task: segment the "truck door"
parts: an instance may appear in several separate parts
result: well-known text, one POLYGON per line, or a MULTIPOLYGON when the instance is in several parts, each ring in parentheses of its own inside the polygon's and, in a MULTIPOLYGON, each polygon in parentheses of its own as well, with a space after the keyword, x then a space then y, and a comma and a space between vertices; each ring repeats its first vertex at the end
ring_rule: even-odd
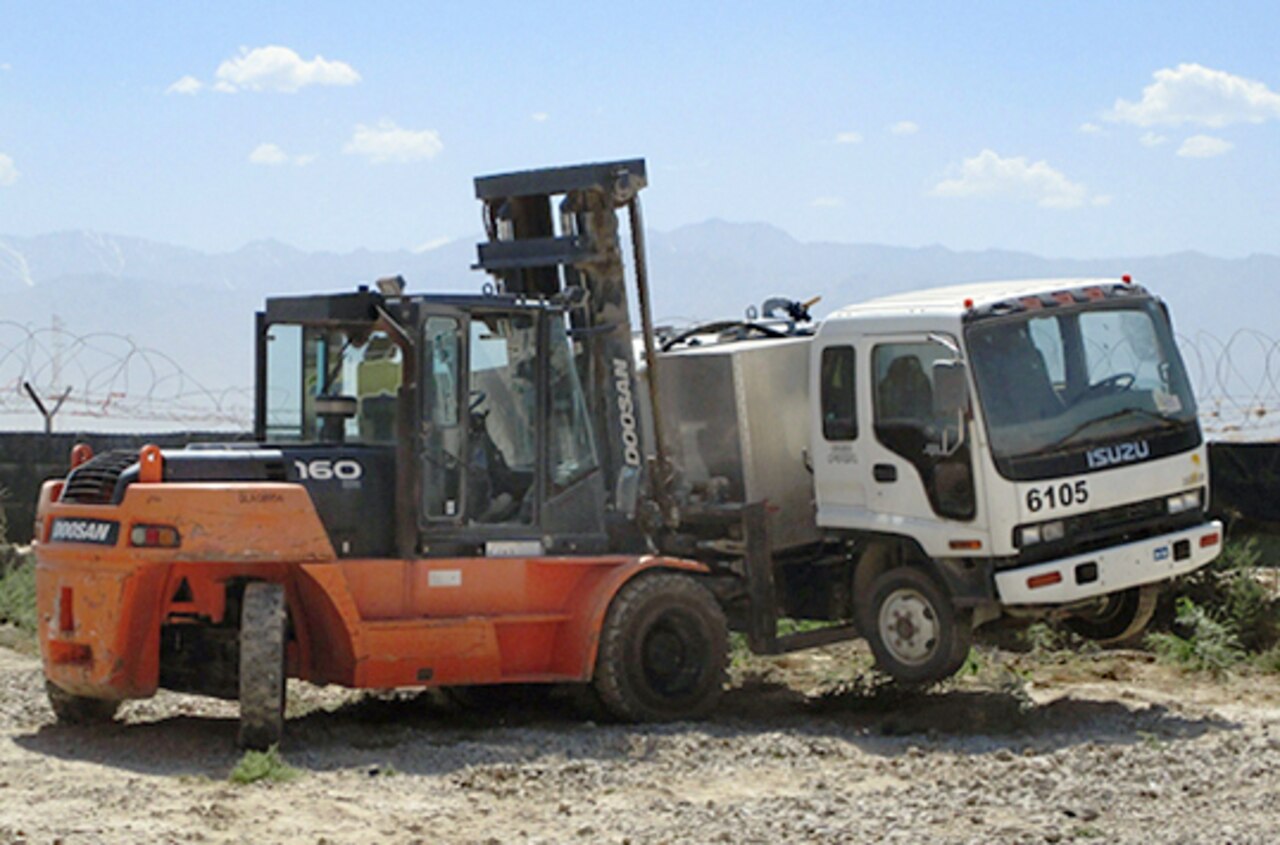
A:
POLYGON ((865 364, 866 388, 860 391, 863 416, 871 421, 871 434, 857 439, 854 449, 858 464, 867 475, 868 507, 875 515, 937 523, 939 519, 972 521, 977 509, 969 441, 962 430, 968 420, 939 413, 934 400, 934 365, 954 361, 958 356, 955 342, 937 335, 902 335, 864 338, 858 349, 865 364))

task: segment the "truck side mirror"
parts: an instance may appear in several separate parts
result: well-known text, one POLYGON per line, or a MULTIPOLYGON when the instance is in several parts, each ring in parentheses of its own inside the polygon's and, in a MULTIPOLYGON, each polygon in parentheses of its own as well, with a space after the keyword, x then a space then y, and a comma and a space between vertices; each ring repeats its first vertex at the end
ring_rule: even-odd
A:
POLYGON ((933 397, 933 413, 939 417, 954 417, 957 413, 969 411, 969 397, 967 375, 967 366, 963 360, 938 360, 932 363, 933 397))

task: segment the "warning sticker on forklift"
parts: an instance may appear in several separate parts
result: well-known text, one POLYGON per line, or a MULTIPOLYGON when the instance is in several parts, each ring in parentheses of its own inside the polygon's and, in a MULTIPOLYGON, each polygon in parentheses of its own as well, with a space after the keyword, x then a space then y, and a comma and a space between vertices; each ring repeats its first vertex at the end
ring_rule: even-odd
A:
POLYGON ((462 583, 462 574, 460 570, 432 570, 428 572, 428 587, 459 587, 462 583))

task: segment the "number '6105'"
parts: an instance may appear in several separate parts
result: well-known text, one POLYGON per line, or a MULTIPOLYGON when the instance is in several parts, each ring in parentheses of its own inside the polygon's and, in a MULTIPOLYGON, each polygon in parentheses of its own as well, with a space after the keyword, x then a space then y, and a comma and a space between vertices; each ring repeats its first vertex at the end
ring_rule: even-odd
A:
POLYGON ((1026 493, 1026 505, 1028 510, 1034 513, 1046 508, 1051 509, 1087 503, 1089 496, 1086 480, 1079 480, 1074 482, 1065 482, 1032 488, 1026 493))

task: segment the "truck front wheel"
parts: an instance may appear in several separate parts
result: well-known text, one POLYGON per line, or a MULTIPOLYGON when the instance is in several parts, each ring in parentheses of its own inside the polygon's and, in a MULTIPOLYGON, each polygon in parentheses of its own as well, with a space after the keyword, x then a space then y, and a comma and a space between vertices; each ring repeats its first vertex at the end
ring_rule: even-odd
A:
POLYGON ((253 582, 246 585, 242 603, 240 632, 239 687, 240 716, 238 742, 241 747, 254 750, 264 750, 280 741, 283 730, 285 694, 285 644, 287 613, 283 587, 277 583, 253 582))
POLYGON ((644 574, 625 585, 612 601, 602 629, 593 684, 603 704, 612 715, 627 721, 668 721, 702 718, 717 704, 725 685, 728 639, 726 617, 712 594, 692 577, 676 573, 644 574))
POLYGON ((972 624, 968 613, 958 611, 937 583, 920 569, 901 565, 883 573, 872 583, 871 618, 867 638, 879 667, 901 683, 924 684, 944 679, 954 674, 965 662, 972 640, 972 624))

